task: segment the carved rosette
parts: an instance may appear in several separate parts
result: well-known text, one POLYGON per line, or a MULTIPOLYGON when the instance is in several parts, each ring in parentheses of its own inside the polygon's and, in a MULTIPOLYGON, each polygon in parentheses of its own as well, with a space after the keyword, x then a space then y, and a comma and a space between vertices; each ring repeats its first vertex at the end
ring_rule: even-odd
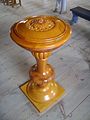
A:
POLYGON ((49 19, 48 19, 45 17, 39 17, 41 18, 31 19, 27 22, 26 27, 30 30, 38 32, 39 30, 39 32, 43 32, 47 31, 51 29, 55 26, 54 22, 49 19))

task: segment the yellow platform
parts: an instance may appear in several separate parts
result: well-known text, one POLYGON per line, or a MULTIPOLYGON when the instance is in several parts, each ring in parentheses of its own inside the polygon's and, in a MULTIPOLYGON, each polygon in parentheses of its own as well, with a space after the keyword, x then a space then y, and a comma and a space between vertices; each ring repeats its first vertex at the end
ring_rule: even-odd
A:
POLYGON ((25 95, 29 100, 35 107, 40 113, 43 112, 47 111, 49 109, 58 102, 60 101, 65 92, 64 88, 63 87, 59 85, 59 91, 60 91, 57 96, 56 96, 51 100, 43 103, 39 103, 32 100, 28 94, 26 89, 29 81, 27 81, 27 82, 20 86, 20 88, 25 95))

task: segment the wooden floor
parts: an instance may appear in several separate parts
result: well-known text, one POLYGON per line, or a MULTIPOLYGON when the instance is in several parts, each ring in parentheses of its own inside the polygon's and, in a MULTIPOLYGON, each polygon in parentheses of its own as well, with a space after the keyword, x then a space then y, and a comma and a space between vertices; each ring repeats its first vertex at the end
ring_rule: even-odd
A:
POLYGON ((24 18, 24 17, 34 15, 54 15, 59 17, 63 19, 68 22, 71 19, 72 15, 70 11, 70 8, 77 6, 79 3, 79 5, 90 9, 90 1, 88 0, 68 0, 68 6, 67 13, 62 15, 58 13, 53 13, 53 10, 55 6, 55 0, 22 0, 22 7, 16 6, 13 8, 10 6, 4 6, 1 2, 0 5, 0 120, 90 120, 90 22, 80 18, 79 19, 78 23, 75 25, 71 26, 73 31, 72 36, 69 42, 62 47, 60 48, 56 51, 54 51, 53 55, 50 57, 48 62, 55 68, 56 74, 56 81, 57 81, 65 88, 66 92, 66 96, 55 106, 46 113, 40 116, 36 111, 35 109, 24 95, 18 87, 29 79, 28 71, 30 68, 35 62, 35 61, 32 55, 28 52, 22 48, 16 45, 11 40, 9 36, 9 33, 11 25, 17 21, 24 18))

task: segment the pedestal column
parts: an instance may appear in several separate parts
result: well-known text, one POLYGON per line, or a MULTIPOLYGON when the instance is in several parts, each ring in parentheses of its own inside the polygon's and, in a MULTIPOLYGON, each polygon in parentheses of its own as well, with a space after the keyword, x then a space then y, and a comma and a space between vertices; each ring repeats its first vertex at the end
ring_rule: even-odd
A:
POLYGON ((29 72, 30 80, 19 87, 37 109, 39 112, 43 112, 48 109, 50 108, 58 102, 63 96, 65 91, 63 87, 56 82, 55 81, 55 74, 53 69, 50 64, 47 63, 47 60, 53 50, 56 49, 61 46, 69 39, 71 32, 70 26, 60 19, 56 17, 52 16, 36 16, 32 17, 29 17, 24 20, 18 22, 13 25, 11 29, 11 33, 10 34, 12 39, 19 45, 27 50, 31 51, 36 60, 36 64, 32 66, 29 72))

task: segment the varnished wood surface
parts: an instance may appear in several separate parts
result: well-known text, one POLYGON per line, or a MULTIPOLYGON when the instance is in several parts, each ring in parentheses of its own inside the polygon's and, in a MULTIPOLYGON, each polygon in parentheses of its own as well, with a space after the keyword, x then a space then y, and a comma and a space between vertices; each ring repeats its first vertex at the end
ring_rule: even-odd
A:
MULTIPOLYGON (((63 117, 66 117, 66 120, 89 120, 90 118, 90 62, 89 64, 90 56, 90 37, 89 28, 90 30, 89 22, 82 19, 80 19, 78 24, 73 26, 72 25, 73 32, 71 40, 63 47, 54 54, 53 54, 49 60, 49 63, 53 65, 57 73, 56 75, 57 77, 57 81, 61 83, 63 87, 67 90, 67 94, 63 100, 62 102, 61 102, 44 115, 41 116, 37 115, 36 111, 28 101, 26 97, 21 92, 18 87, 22 84, 29 78, 28 75, 28 71, 31 65, 32 66, 35 62, 35 61, 30 53, 28 53, 24 50, 11 42, 8 33, 8 31, 12 23, 13 24, 17 19, 17 21, 22 18, 23 18, 28 15, 33 15, 48 14, 53 14, 51 10, 54 6, 54 0, 53 2, 45 0, 43 2, 42 0, 38 1, 30 1, 26 0, 26 1, 22 0, 23 7, 19 8, 14 8, 14 9, 7 7, 3 6, 0 2, 0 29, 0 42, 0 120, 47 120, 62 120, 63 117), (63 107, 64 107, 66 115, 63 116, 61 110, 63 111, 63 107), (65 106, 61 107, 60 108, 60 103, 61 105, 63 104, 65 106), (35 9, 31 9, 35 7, 35 9)), ((86 7, 89 7, 89 1, 83 0, 79 0, 77 4, 77 0, 74 1, 70 0, 69 7, 70 8, 77 5, 78 3, 86 7)), ((68 13, 60 16, 63 18, 66 20, 69 20, 72 14, 68 13)), ((53 15, 57 15, 59 16, 57 13, 53 15)))
POLYGON ((55 75, 54 70, 51 65, 47 63, 48 58, 53 50, 54 49, 58 49, 56 48, 60 47, 68 41, 71 35, 72 31, 70 25, 68 24, 64 21, 54 16, 49 16, 44 15, 40 16, 31 16, 22 20, 18 22, 13 25, 12 26, 10 30, 10 35, 12 39, 16 44, 25 49, 30 51, 35 58, 36 60, 36 64, 31 67, 29 73, 30 78, 29 79, 28 84, 26 83, 24 84, 20 87, 22 91, 28 98, 37 109, 40 112, 44 112, 56 103, 61 99, 65 92, 64 88, 57 83, 55 81, 55 75))
POLYGON ((23 19, 19 21, 12 25, 10 31, 10 35, 12 39, 15 43, 28 50, 33 52, 41 52, 41 54, 40 55, 37 53, 35 53, 39 55, 37 56, 46 56, 44 55, 48 53, 43 54, 43 52, 53 51, 51 50, 56 49, 60 47, 68 41, 71 35, 72 31, 70 25, 68 24, 63 20, 62 20, 59 18, 55 16, 42 15, 40 16, 30 16, 23 19))

